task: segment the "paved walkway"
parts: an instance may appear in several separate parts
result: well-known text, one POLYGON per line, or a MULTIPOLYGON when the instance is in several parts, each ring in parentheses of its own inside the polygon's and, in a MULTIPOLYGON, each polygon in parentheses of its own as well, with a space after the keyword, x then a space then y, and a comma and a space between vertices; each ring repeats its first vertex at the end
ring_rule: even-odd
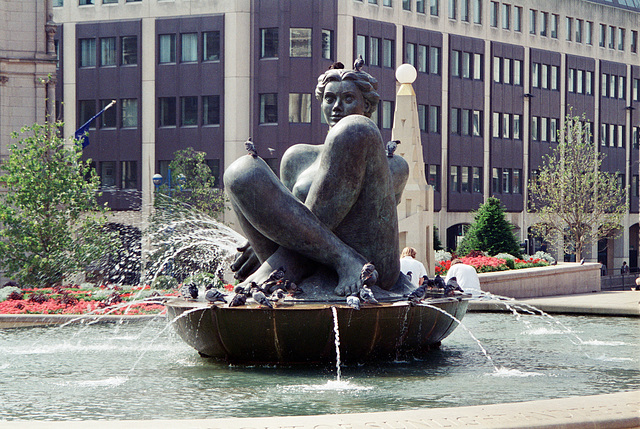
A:
POLYGON ((640 317, 640 291, 607 291, 584 294, 546 297, 508 301, 471 301, 468 311, 508 311, 506 304, 511 305, 520 303, 530 305, 547 313, 558 314, 572 314, 633 317, 640 317))

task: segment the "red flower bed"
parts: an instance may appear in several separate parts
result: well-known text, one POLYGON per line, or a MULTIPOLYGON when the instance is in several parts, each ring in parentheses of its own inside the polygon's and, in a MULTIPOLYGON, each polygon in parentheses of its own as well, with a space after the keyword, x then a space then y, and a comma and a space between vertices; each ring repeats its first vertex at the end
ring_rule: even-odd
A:
MULTIPOLYGON (((458 257, 465 264, 474 266, 474 267, 478 273, 498 271, 502 271, 511 269, 510 264, 512 264, 504 259, 484 256, 458 257)), ((526 261, 521 259, 515 258, 513 262, 513 268, 518 269, 550 265, 546 261, 539 259, 530 259, 526 261)), ((436 262, 435 272, 442 276, 446 275, 451 266, 451 261, 436 262)))

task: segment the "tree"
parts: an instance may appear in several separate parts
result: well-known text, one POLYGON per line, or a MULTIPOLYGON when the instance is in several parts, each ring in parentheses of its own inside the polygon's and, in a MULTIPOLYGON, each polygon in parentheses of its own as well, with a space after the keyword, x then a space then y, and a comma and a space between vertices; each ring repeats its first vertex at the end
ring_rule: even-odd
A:
POLYGON ((621 221, 628 209, 625 188, 618 185, 617 174, 601 171, 601 164, 605 156, 592 141, 592 136, 583 117, 574 116, 570 113, 566 118, 562 129, 559 133, 559 144, 544 160, 538 175, 529 185, 530 199, 530 208, 539 215, 540 222, 532 227, 535 233, 557 248, 571 254, 575 253, 577 259, 582 258, 584 250, 592 243, 606 237, 614 236, 619 231, 621 221))
POLYGON ((465 255, 474 250, 480 250, 493 255, 500 253, 508 253, 515 256, 520 256, 521 252, 520 247, 513 233, 513 225, 506 220, 504 211, 502 206, 500 200, 494 197, 489 197, 485 203, 481 205, 475 215, 474 220, 456 252, 460 255, 465 255))
POLYGON ((104 215, 106 208, 99 205, 96 200, 99 180, 89 165, 90 161, 82 161, 82 148, 77 144, 67 148, 59 134, 62 123, 46 123, 22 128, 19 133, 12 133, 12 138, 21 140, 10 147, 10 156, 0 166, 0 185, 6 192, 0 193, 0 265, 10 277, 18 280, 21 284, 39 287, 60 283, 65 275, 76 271, 99 257, 105 248, 110 245, 110 237, 103 234, 101 226, 105 219, 104 215))
MULTIPOLYGON (((188 205, 215 219, 219 218, 225 207, 225 200, 223 191, 215 186, 215 178, 205 160, 206 153, 189 148, 174 152, 174 159, 170 164, 172 180, 171 187, 171 197, 177 202, 188 205)), ((168 185, 161 190, 167 192, 168 185)))

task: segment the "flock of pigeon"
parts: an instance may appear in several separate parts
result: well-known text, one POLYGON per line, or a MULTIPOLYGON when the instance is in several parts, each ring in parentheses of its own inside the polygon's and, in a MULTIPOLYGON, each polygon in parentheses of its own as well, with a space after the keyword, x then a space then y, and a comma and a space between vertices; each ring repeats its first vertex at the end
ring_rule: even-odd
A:
POLYGON ((438 290, 442 289, 444 292, 444 296, 449 297, 454 296, 456 291, 462 293, 464 292, 457 282, 457 278, 453 277, 446 283, 440 275, 436 275, 434 279, 430 279, 425 275, 423 278, 423 282, 420 286, 407 296, 410 302, 418 302, 426 298, 427 292, 431 290, 438 290))

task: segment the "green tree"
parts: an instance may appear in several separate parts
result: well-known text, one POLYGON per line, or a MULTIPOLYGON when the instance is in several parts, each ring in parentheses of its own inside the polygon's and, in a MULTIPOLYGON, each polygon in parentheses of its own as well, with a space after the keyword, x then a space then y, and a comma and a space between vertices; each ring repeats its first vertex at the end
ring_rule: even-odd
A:
POLYGON ((529 185, 531 210, 539 216, 540 222, 533 226, 534 232, 558 249, 570 254, 575 253, 577 259, 582 258, 584 250, 600 239, 613 236, 619 232, 622 219, 628 209, 625 186, 618 186, 618 174, 601 171, 602 162, 605 156, 592 141, 592 137, 584 117, 573 116, 570 112, 566 118, 558 137, 559 144, 545 159, 538 175, 529 185))
POLYGON ((456 251, 459 255, 465 255, 474 250, 478 250, 486 252, 492 255, 500 253, 508 253, 515 256, 520 256, 521 252, 519 244, 513 232, 513 225, 506 220, 504 210, 499 199, 490 196, 485 203, 481 205, 475 214, 474 221, 465 235, 459 247, 456 251))
POLYGON ((60 134, 62 123, 46 123, 22 128, 19 133, 12 133, 12 139, 22 139, 10 147, 10 155, 0 166, 0 187, 3 191, 0 195, 0 267, 12 278, 18 280, 21 284, 39 287, 60 283, 66 274, 74 273, 99 257, 111 241, 103 234, 101 226, 104 221, 106 208, 99 205, 96 199, 99 181, 88 161, 81 161, 82 149, 78 144, 66 148, 60 134))
MULTIPOLYGON (((206 153, 189 148, 174 152, 174 159, 170 164, 172 180, 171 187, 171 198, 176 202, 188 205, 213 218, 218 220, 223 212, 225 205, 225 199, 223 191, 215 186, 215 178, 205 160, 206 153)), ((168 186, 162 186, 161 191, 168 194, 168 186)), ((168 203, 164 199, 163 204, 168 203)))

